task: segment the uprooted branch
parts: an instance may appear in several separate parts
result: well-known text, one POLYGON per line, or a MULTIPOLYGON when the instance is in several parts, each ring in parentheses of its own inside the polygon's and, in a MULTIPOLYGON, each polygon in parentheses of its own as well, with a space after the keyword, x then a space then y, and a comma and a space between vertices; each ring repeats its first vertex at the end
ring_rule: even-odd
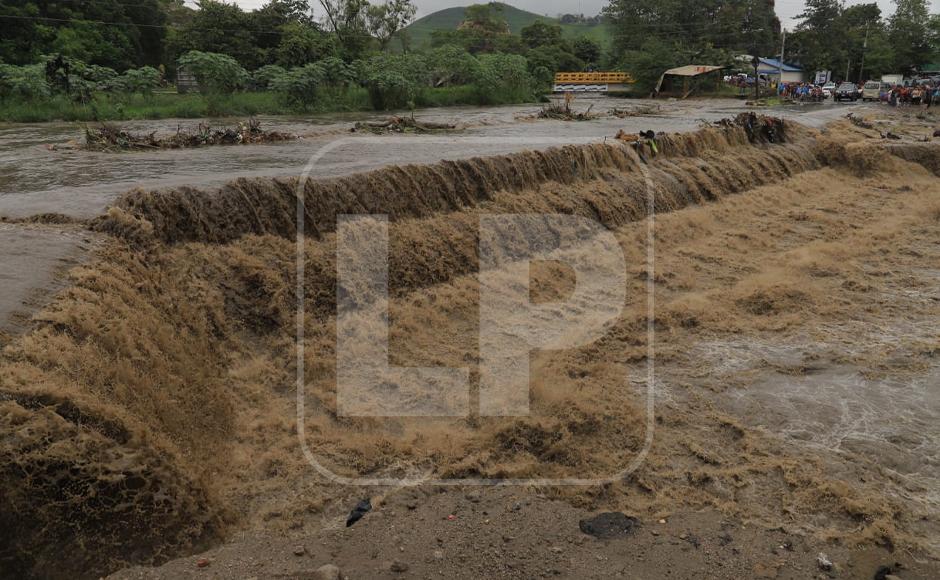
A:
POLYGON ((296 139, 295 135, 274 131, 266 131, 261 129, 259 120, 250 119, 234 127, 214 129, 209 125, 200 123, 195 131, 187 131, 178 126, 177 133, 166 136, 158 136, 156 132, 145 134, 135 134, 114 125, 103 123, 98 127, 93 129, 86 127, 86 136, 85 148, 100 151, 192 148, 210 145, 229 145, 267 143, 296 139))
POLYGON ((419 121, 412 116, 408 117, 393 116, 381 121, 375 121, 357 122, 352 132, 365 131, 379 134, 384 133, 404 133, 408 132, 419 133, 425 133, 445 131, 453 131, 459 129, 456 124, 441 123, 424 121, 419 121))

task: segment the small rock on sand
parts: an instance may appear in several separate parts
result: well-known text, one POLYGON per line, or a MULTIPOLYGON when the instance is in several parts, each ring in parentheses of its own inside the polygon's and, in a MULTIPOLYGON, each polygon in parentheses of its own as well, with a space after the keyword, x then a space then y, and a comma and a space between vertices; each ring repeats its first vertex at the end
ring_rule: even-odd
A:
POLYGON ((634 531, 639 523, 637 519, 626 515, 620 512, 604 512, 592 518, 584 519, 579 522, 579 527, 582 532, 602 539, 609 539, 627 535, 634 531))
POLYGON ((314 576, 315 580, 341 580, 342 577, 340 569, 336 565, 330 564, 326 564, 317 569, 314 576))

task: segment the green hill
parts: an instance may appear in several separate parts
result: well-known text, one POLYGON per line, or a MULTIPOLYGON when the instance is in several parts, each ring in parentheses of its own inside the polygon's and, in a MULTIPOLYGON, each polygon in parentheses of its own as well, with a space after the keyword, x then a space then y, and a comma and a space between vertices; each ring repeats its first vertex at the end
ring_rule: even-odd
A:
MULTIPOLYGON (((420 18, 404 29, 410 34, 411 47, 420 48, 430 45, 432 32, 436 30, 454 30, 464 19, 465 7, 453 7, 438 11, 420 18)), ((557 19, 532 13, 503 3, 498 3, 502 8, 501 17, 507 21, 512 34, 519 34, 520 30, 539 19, 558 24, 557 19)), ((605 47, 609 44, 609 33, 605 24, 574 23, 576 24, 561 24, 565 36, 571 38, 586 36, 593 39, 605 47)))

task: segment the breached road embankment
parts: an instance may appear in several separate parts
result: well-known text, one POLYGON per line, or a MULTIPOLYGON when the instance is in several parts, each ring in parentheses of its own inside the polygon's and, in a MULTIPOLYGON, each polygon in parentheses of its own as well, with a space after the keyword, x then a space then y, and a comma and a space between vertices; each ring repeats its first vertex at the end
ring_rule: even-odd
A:
MULTIPOLYGON (((157 562, 204 547, 240 526, 288 528, 300 513, 314 513, 340 491, 323 485, 299 498, 293 486, 309 473, 296 442, 293 398, 297 192, 302 193, 307 273, 305 280, 311 411, 307 435, 332 469, 345 474, 374 473, 433 461, 443 476, 559 476, 572 469, 590 475, 609 473, 643 446, 640 405, 620 392, 617 406, 605 401, 602 385, 578 402, 541 388, 532 392, 539 415, 531 420, 468 420, 449 430, 433 422, 354 420, 335 416, 332 355, 335 290, 335 222, 339 214, 382 213, 390 215, 390 290, 407 303, 392 308, 401 325, 396 336, 415 343, 395 355, 414 363, 427 343, 420 337, 401 336, 429 322, 412 301, 444 304, 439 326, 456 329, 456 344, 433 355, 435 364, 475 360, 470 313, 476 309, 477 221, 485 213, 566 213, 587 216, 616 231, 646 217, 650 191, 658 214, 720 200, 830 165, 853 174, 886 170, 885 150, 860 149, 833 134, 823 137, 791 123, 782 142, 736 124, 657 138, 659 154, 639 156, 633 146, 614 142, 419 166, 392 167, 350 177, 325 180, 240 179, 211 191, 189 188, 129 192, 89 227, 111 236, 93 260, 71 272, 71 285, 36 318, 34 329, 9 343, 0 360, 0 487, 5 498, 0 526, 8 531, 0 548, 0 567, 7 576, 93 576, 127 564, 157 562)), ((729 419, 718 429, 728 446, 758 446, 751 434, 729 419)), ((674 488, 677 482, 656 471, 641 472, 630 485, 637 489, 674 488)), ((893 150, 896 156, 935 170, 936 148, 893 150)), ((564 380, 613 372, 576 357, 564 380)), ((818 509, 842 510, 857 498, 840 490, 818 509)), ((870 505, 869 526, 881 526, 891 506, 870 505)), ((630 341, 645 319, 626 319, 618 337, 630 341)), ((597 501, 596 489, 571 491, 572 501, 597 501)), ((691 328, 699 323, 664 318, 662 324, 691 328)), ((540 282, 549 287, 564 276, 549 271, 540 282)), ((699 446, 685 445, 691 457, 708 456, 699 446)), ((862 535, 876 541, 881 533, 863 525, 862 535)), ((654 450, 654 467, 667 460, 654 450)), ((551 383, 553 368, 538 380, 551 383)), ((768 473, 780 465, 760 464, 768 473)))

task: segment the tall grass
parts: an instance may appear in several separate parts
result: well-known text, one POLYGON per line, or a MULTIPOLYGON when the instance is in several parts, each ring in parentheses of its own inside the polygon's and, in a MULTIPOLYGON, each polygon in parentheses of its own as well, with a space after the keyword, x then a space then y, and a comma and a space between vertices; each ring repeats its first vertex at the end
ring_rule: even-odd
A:
MULTIPOLYGON (((192 118, 242 116, 266 114, 321 113, 338 112, 367 111, 372 109, 366 89, 357 86, 343 89, 325 90, 324 95, 316 104, 302 109, 288 104, 274 92, 240 92, 228 95, 217 95, 162 93, 148 95, 96 93, 89 103, 76 103, 63 95, 31 100, 0 99, 0 121, 11 122, 80 121, 109 121, 170 118, 192 118)), ((460 105, 504 104, 530 101, 532 97, 531 93, 482 94, 475 86, 454 86, 456 87, 426 88, 418 92, 414 103, 416 107, 442 107, 460 105)))

